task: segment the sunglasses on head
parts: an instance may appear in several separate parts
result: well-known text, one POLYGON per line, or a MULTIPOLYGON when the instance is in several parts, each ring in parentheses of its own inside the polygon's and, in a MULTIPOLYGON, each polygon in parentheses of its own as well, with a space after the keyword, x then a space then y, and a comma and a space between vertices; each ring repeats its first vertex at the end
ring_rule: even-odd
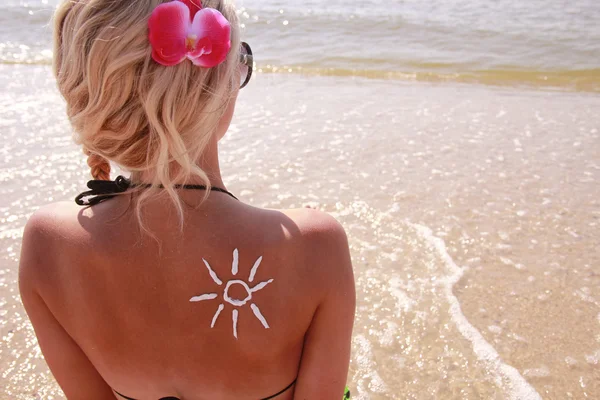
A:
POLYGON ((241 78, 243 79, 241 84, 240 89, 244 88, 249 82, 252 76, 254 62, 253 59, 253 54, 251 48, 248 43, 242 41, 241 45, 242 47, 242 51, 240 55, 240 63, 246 66, 246 76, 241 78))

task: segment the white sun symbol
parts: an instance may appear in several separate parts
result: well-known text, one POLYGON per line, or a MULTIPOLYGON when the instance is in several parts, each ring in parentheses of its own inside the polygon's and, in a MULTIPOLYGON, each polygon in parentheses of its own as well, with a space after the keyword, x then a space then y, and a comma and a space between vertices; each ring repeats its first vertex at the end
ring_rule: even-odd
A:
MULTIPOLYGON (((238 316, 238 312, 237 308, 244 306, 252 299, 252 294, 261 290, 274 281, 274 279, 262 282, 252 288, 245 282, 241 280, 231 280, 227 282, 223 294, 223 300, 236 307, 232 312, 233 330, 233 334, 236 339, 238 338, 237 326, 238 316), (234 299, 229 296, 229 289, 235 285, 241 286, 247 291, 247 296, 242 300, 234 299)), ((250 307, 256 317, 261 323, 265 329, 270 329, 269 325, 256 304, 251 303, 250 307)), ((216 293, 210 293, 190 298, 190 302, 198 302, 217 299, 220 296, 216 293)), ((223 282, 217 275, 206 260, 202 259, 212 279, 217 285, 222 286, 223 282)), ((238 249, 233 250, 232 274, 236 276, 238 272, 239 254, 238 249)), ((263 257, 261 256, 256 261, 251 270, 248 281, 252 283, 256 273, 261 263, 263 257)), ((211 328, 214 328, 220 314, 224 308, 224 304, 220 303, 211 323, 211 328)))

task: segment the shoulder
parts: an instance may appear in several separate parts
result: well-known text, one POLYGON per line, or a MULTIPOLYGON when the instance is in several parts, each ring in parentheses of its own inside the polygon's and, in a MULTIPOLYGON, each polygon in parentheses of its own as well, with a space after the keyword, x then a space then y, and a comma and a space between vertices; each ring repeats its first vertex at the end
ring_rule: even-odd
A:
POLYGON ((32 282, 51 272, 57 260, 63 251, 62 245, 72 236, 73 221, 77 218, 77 212, 71 204, 66 202, 58 202, 41 207, 30 216, 24 228, 21 249, 21 254, 19 264, 19 278, 20 284, 32 282))
POLYGON ((51 240, 57 236, 66 235, 68 230, 77 219, 78 212, 81 208, 68 202, 56 202, 42 207, 35 211, 29 218, 25 226, 23 234, 23 240, 51 240))
POLYGON ((351 259, 347 235, 341 223, 328 213, 312 209, 300 209, 296 210, 286 210, 286 215, 295 222, 301 235, 301 246, 304 257, 314 277, 320 280, 325 284, 329 283, 334 284, 346 279, 353 282, 353 276, 351 259))
POLYGON ((346 233, 341 223, 328 213, 312 209, 307 208, 303 209, 298 209, 286 210, 284 213, 295 222, 301 232, 306 239, 319 241, 319 239, 335 239, 345 241, 347 242, 346 233))

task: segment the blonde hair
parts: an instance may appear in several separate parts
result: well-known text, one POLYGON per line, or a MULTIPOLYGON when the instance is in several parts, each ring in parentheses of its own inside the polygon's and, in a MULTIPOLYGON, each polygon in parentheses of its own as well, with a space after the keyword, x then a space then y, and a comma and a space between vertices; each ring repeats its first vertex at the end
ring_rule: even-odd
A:
POLYGON ((225 62, 211 69, 197 67, 187 60, 175 66, 165 67, 152 60, 148 37, 148 20, 152 11, 165 0, 65 0, 57 9, 55 16, 54 45, 54 71, 59 89, 67 104, 67 113, 74 130, 74 140, 83 147, 94 179, 110 180, 110 160, 129 172, 134 182, 144 173, 152 175, 152 189, 140 191, 135 204, 135 213, 142 230, 148 232, 144 227, 141 210, 143 203, 151 197, 166 192, 176 207, 183 229, 183 208, 181 200, 173 187, 174 182, 184 182, 196 175, 208 186, 209 178, 196 162, 213 136, 239 82, 236 73, 239 64, 240 44, 240 28, 235 8, 229 0, 202 0, 202 6, 219 10, 231 24, 231 49, 225 62), (158 190, 161 184, 166 190, 158 190))

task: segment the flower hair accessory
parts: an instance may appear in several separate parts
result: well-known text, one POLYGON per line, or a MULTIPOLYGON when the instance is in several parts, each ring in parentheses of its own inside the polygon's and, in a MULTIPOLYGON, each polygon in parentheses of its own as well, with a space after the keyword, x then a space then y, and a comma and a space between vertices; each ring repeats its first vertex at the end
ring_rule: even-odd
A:
POLYGON ((206 68, 212 68, 222 63, 226 58, 231 47, 230 34, 231 27, 229 22, 218 10, 210 8, 202 8, 201 0, 175 0, 162 4, 155 8, 148 21, 149 33, 149 39, 152 49, 152 57, 158 63, 165 66, 172 66, 178 64, 187 58, 195 65, 206 68))

